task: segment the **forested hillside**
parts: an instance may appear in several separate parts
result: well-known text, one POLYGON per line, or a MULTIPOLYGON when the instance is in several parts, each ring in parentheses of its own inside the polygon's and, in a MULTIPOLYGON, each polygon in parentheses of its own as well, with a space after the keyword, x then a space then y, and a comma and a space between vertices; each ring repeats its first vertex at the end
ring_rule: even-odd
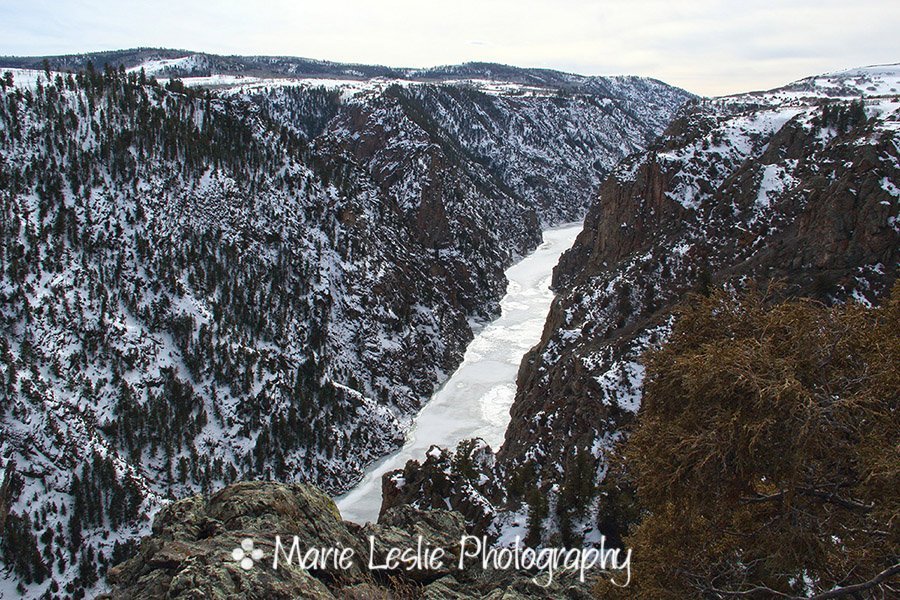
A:
MULTIPOLYGON (((896 279, 900 244, 900 78, 896 64, 812 77, 772 91, 694 101, 685 106, 660 139, 646 150, 621 161, 602 185, 588 212, 583 231, 553 273, 557 293, 540 343, 523 359, 506 439, 499 450, 468 442, 453 451, 432 452, 423 464, 412 463, 385 478, 385 509, 404 503, 431 509, 452 504, 475 527, 507 541, 520 534, 533 544, 598 544, 601 535, 618 544, 643 513, 615 457, 635 427, 641 428, 647 352, 667 345, 680 306, 694 295, 706 296, 718 290, 734 295, 752 288, 773 290, 770 302, 800 297, 832 305, 855 303, 871 308, 884 304, 896 279)), ((897 421, 889 414, 880 412, 879 431, 894 432, 897 421)), ((663 570, 646 597, 650 598, 674 572, 663 570)), ((661 419, 669 424, 682 407, 666 405, 661 419)), ((825 589, 838 580, 825 578, 809 589, 825 589)), ((689 468, 690 456, 670 465, 673 470, 689 468)), ((691 425, 704 425, 700 416, 684 415, 691 425)), ((666 496, 658 491, 653 508, 658 511, 666 496)), ((694 411, 699 411, 702 398, 689 398, 694 411)), ((769 437, 762 452, 776 452, 769 437)), ((653 443, 654 432, 643 438, 645 448, 653 443)), ((714 498, 716 494, 699 487, 696 493, 714 498)), ((674 547, 656 546, 660 557, 674 547)), ((667 467, 653 463, 660 478, 667 467)), ((659 377, 675 377, 672 367, 659 377)))
POLYGON ((529 100, 457 88, 377 86, 356 94, 309 84, 210 90, 153 78, 141 70, 88 65, 79 73, 9 70, 0 89, 0 312, 2 316, 0 438, 4 483, 0 495, 0 522, 4 529, 5 589, 72 598, 101 585, 106 566, 123 558, 156 509, 168 499, 219 488, 240 478, 312 482, 332 492, 346 489, 369 463, 399 444, 410 417, 461 359, 474 320, 490 319, 505 288, 504 268, 539 243, 541 224, 578 216, 587 195, 564 195, 569 182, 590 186, 626 151, 642 144, 686 95, 676 92, 649 124, 635 118, 628 129, 596 128, 559 147, 573 160, 533 182, 519 179, 521 164, 551 164, 553 156, 534 156, 531 149, 616 117, 601 99, 549 90, 529 100), (454 126, 460 110, 483 111, 484 135, 473 135, 454 126), (582 165, 611 140, 629 140, 585 174, 582 165), (528 130, 539 121, 542 128, 516 141, 509 129, 528 130))

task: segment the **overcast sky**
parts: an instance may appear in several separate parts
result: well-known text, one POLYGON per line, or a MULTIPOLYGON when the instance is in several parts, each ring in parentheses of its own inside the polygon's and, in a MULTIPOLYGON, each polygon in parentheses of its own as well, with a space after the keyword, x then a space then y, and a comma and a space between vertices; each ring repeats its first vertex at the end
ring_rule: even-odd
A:
POLYGON ((226 54, 277 54, 342 61, 414 67, 482 61, 551 68, 586 74, 635 74, 655 77, 697 93, 713 95, 773 87, 808 75, 863 65, 900 61, 900 3, 896 0, 757 0, 728 2, 716 0, 447 0, 439 2, 400 0, 347 0, 199 1, 189 0, 127 1, 0 0, 0 55, 44 55, 149 46, 166 47, 226 54))

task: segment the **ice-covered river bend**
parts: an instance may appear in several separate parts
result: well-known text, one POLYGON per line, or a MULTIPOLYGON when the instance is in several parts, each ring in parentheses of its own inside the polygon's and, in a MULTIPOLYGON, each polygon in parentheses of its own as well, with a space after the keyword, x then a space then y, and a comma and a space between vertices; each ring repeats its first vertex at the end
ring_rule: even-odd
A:
POLYGON ((336 500, 344 519, 360 523, 376 520, 381 506, 381 480, 384 473, 401 468, 411 459, 423 460, 428 449, 434 445, 453 449, 463 439, 480 437, 496 450, 502 442, 510 418, 509 411, 515 395, 517 370, 524 354, 539 341, 553 296, 549 288, 552 271, 562 253, 571 246, 583 225, 579 223, 546 230, 543 234, 543 243, 531 254, 509 268, 506 273, 509 282, 506 295, 501 301, 501 316, 478 332, 468 347, 460 366, 421 410, 401 449, 372 465, 357 486, 336 500))

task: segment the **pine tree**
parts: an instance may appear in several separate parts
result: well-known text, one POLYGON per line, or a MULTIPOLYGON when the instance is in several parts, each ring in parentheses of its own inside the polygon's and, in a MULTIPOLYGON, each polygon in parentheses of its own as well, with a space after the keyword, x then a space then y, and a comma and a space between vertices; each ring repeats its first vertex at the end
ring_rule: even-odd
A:
MULTIPOLYGON (((900 283, 882 307, 875 309, 852 305, 829 308, 810 301, 796 300, 775 304, 754 291, 738 299, 721 292, 706 298, 698 297, 683 310, 667 344, 649 356, 640 419, 625 448, 625 462, 636 485, 642 520, 626 542, 639 560, 627 598, 660 598, 749 596, 752 588, 759 597, 806 596, 827 591, 834 597, 851 595, 846 586, 860 584, 866 594, 889 596, 888 580, 900 570, 896 553, 900 540, 892 521, 900 510, 900 459, 896 442, 900 437, 900 418, 896 410, 900 385, 900 338, 900 283)), ((604 587, 599 594, 618 594, 604 587)))
POLYGON ((547 517, 548 505, 546 498, 543 492, 535 485, 528 493, 526 497, 528 512, 527 526, 528 530, 525 543, 533 547, 541 543, 544 519, 547 517))
POLYGON ((0 538, 0 550, 5 561, 25 584, 42 583, 50 574, 38 547, 36 538, 33 533, 34 528, 30 518, 27 513, 20 516, 15 513, 9 513, 6 517, 3 527, 3 534, 0 538))

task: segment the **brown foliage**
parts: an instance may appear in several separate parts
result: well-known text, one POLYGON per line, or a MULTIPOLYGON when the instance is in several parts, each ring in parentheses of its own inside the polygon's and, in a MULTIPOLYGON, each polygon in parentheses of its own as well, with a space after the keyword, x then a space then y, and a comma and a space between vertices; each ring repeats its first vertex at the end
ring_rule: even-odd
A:
MULTIPOLYGON (((896 593, 900 540, 897 524, 900 511, 900 335, 900 284, 880 309, 853 305, 831 308, 804 299, 772 304, 759 292, 736 299, 724 294, 698 299, 681 311, 669 343, 647 357, 647 377, 639 422, 625 449, 625 461, 636 484, 643 518, 626 543, 634 549, 633 587, 617 593, 629 598, 764 598, 810 596, 862 583, 854 597, 886 598, 896 593)), ((603 598, 617 592, 606 588, 598 591, 603 598)), ((848 596, 839 589, 827 597, 848 596)))

